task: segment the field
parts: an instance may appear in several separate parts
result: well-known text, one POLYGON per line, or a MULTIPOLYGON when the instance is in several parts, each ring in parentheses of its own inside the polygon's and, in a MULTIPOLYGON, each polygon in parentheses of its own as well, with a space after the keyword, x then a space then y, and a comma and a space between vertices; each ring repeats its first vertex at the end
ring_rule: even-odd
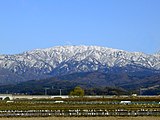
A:
MULTIPOLYGON (((80 117, 82 120, 82 117, 95 117, 98 119, 103 119, 98 117, 110 118, 111 117, 116 117, 116 119, 120 119, 122 118, 117 118, 118 116, 121 117, 129 117, 127 116, 139 118, 141 116, 147 116, 151 117, 155 116, 156 118, 160 117, 160 106, 159 101, 160 101, 159 97, 149 98, 151 97, 143 98, 136 98, 138 97, 126 98, 117 97, 115 98, 70 98, 64 99, 60 98, 52 99, 31 99, 33 100, 20 99, 12 101, 1 101, 0 104, 0 117, 60 117, 54 119, 59 119, 62 117, 70 117, 74 120, 74 117, 80 117), (123 103, 123 102, 127 102, 128 103, 123 103)), ((47 118, 45 119, 49 119, 51 118, 47 118)))
POLYGON ((45 117, 47 118, 41 117, 37 117, 33 118, 34 117, 30 118, 0 118, 0 120, 160 120, 160 117, 45 117))

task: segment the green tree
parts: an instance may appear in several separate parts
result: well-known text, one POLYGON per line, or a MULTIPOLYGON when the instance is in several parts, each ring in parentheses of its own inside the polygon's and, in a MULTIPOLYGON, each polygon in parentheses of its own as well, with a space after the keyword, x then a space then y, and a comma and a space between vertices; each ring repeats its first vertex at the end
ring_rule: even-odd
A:
POLYGON ((84 96, 84 90, 80 87, 78 86, 74 88, 75 89, 70 92, 70 96, 80 96, 78 97, 82 96, 80 97, 84 96))

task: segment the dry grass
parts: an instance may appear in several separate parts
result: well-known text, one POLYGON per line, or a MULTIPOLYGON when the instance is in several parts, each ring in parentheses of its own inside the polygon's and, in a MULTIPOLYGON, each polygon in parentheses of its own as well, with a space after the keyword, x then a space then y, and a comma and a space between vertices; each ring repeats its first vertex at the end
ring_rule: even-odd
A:
POLYGON ((0 118, 0 120, 160 120, 160 117, 32 117, 30 118, 0 118))

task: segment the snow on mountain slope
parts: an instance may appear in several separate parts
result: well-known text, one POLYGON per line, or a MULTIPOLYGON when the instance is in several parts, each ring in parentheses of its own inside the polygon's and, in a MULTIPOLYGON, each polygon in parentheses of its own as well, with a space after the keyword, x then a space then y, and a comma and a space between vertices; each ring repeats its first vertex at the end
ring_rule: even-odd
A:
POLYGON ((103 69, 108 69, 114 67, 125 67, 129 65, 139 66, 144 67, 150 69, 160 70, 160 57, 158 54, 154 55, 151 55, 137 52, 133 52, 131 53, 126 51, 115 49, 103 47, 95 46, 57 46, 59 47, 55 47, 44 49, 37 49, 32 51, 28 51, 21 54, 11 55, 0 55, 0 68, 9 70, 11 72, 21 76, 22 75, 28 74, 29 75, 30 73, 38 75, 43 75, 48 74, 57 75, 70 73, 77 72, 82 72, 95 71, 103 69))

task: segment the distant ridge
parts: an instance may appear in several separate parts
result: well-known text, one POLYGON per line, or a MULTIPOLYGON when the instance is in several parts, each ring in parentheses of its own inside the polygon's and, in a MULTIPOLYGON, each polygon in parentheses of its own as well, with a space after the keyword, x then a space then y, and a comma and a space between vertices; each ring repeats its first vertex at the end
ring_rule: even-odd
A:
POLYGON ((151 54, 147 54, 139 52, 127 52, 127 51, 110 48, 97 46, 86 46, 83 45, 79 46, 59 46, 43 49, 38 49, 30 51, 27 51, 21 54, 9 55, 0 55, 0 83, 2 84, 17 83, 34 79, 39 79, 46 78, 54 76, 58 76, 75 73, 84 72, 89 72, 98 71, 103 73, 107 73, 111 71, 117 72, 122 71, 129 72, 146 71, 159 72, 160 70, 160 57, 159 55, 151 54))

